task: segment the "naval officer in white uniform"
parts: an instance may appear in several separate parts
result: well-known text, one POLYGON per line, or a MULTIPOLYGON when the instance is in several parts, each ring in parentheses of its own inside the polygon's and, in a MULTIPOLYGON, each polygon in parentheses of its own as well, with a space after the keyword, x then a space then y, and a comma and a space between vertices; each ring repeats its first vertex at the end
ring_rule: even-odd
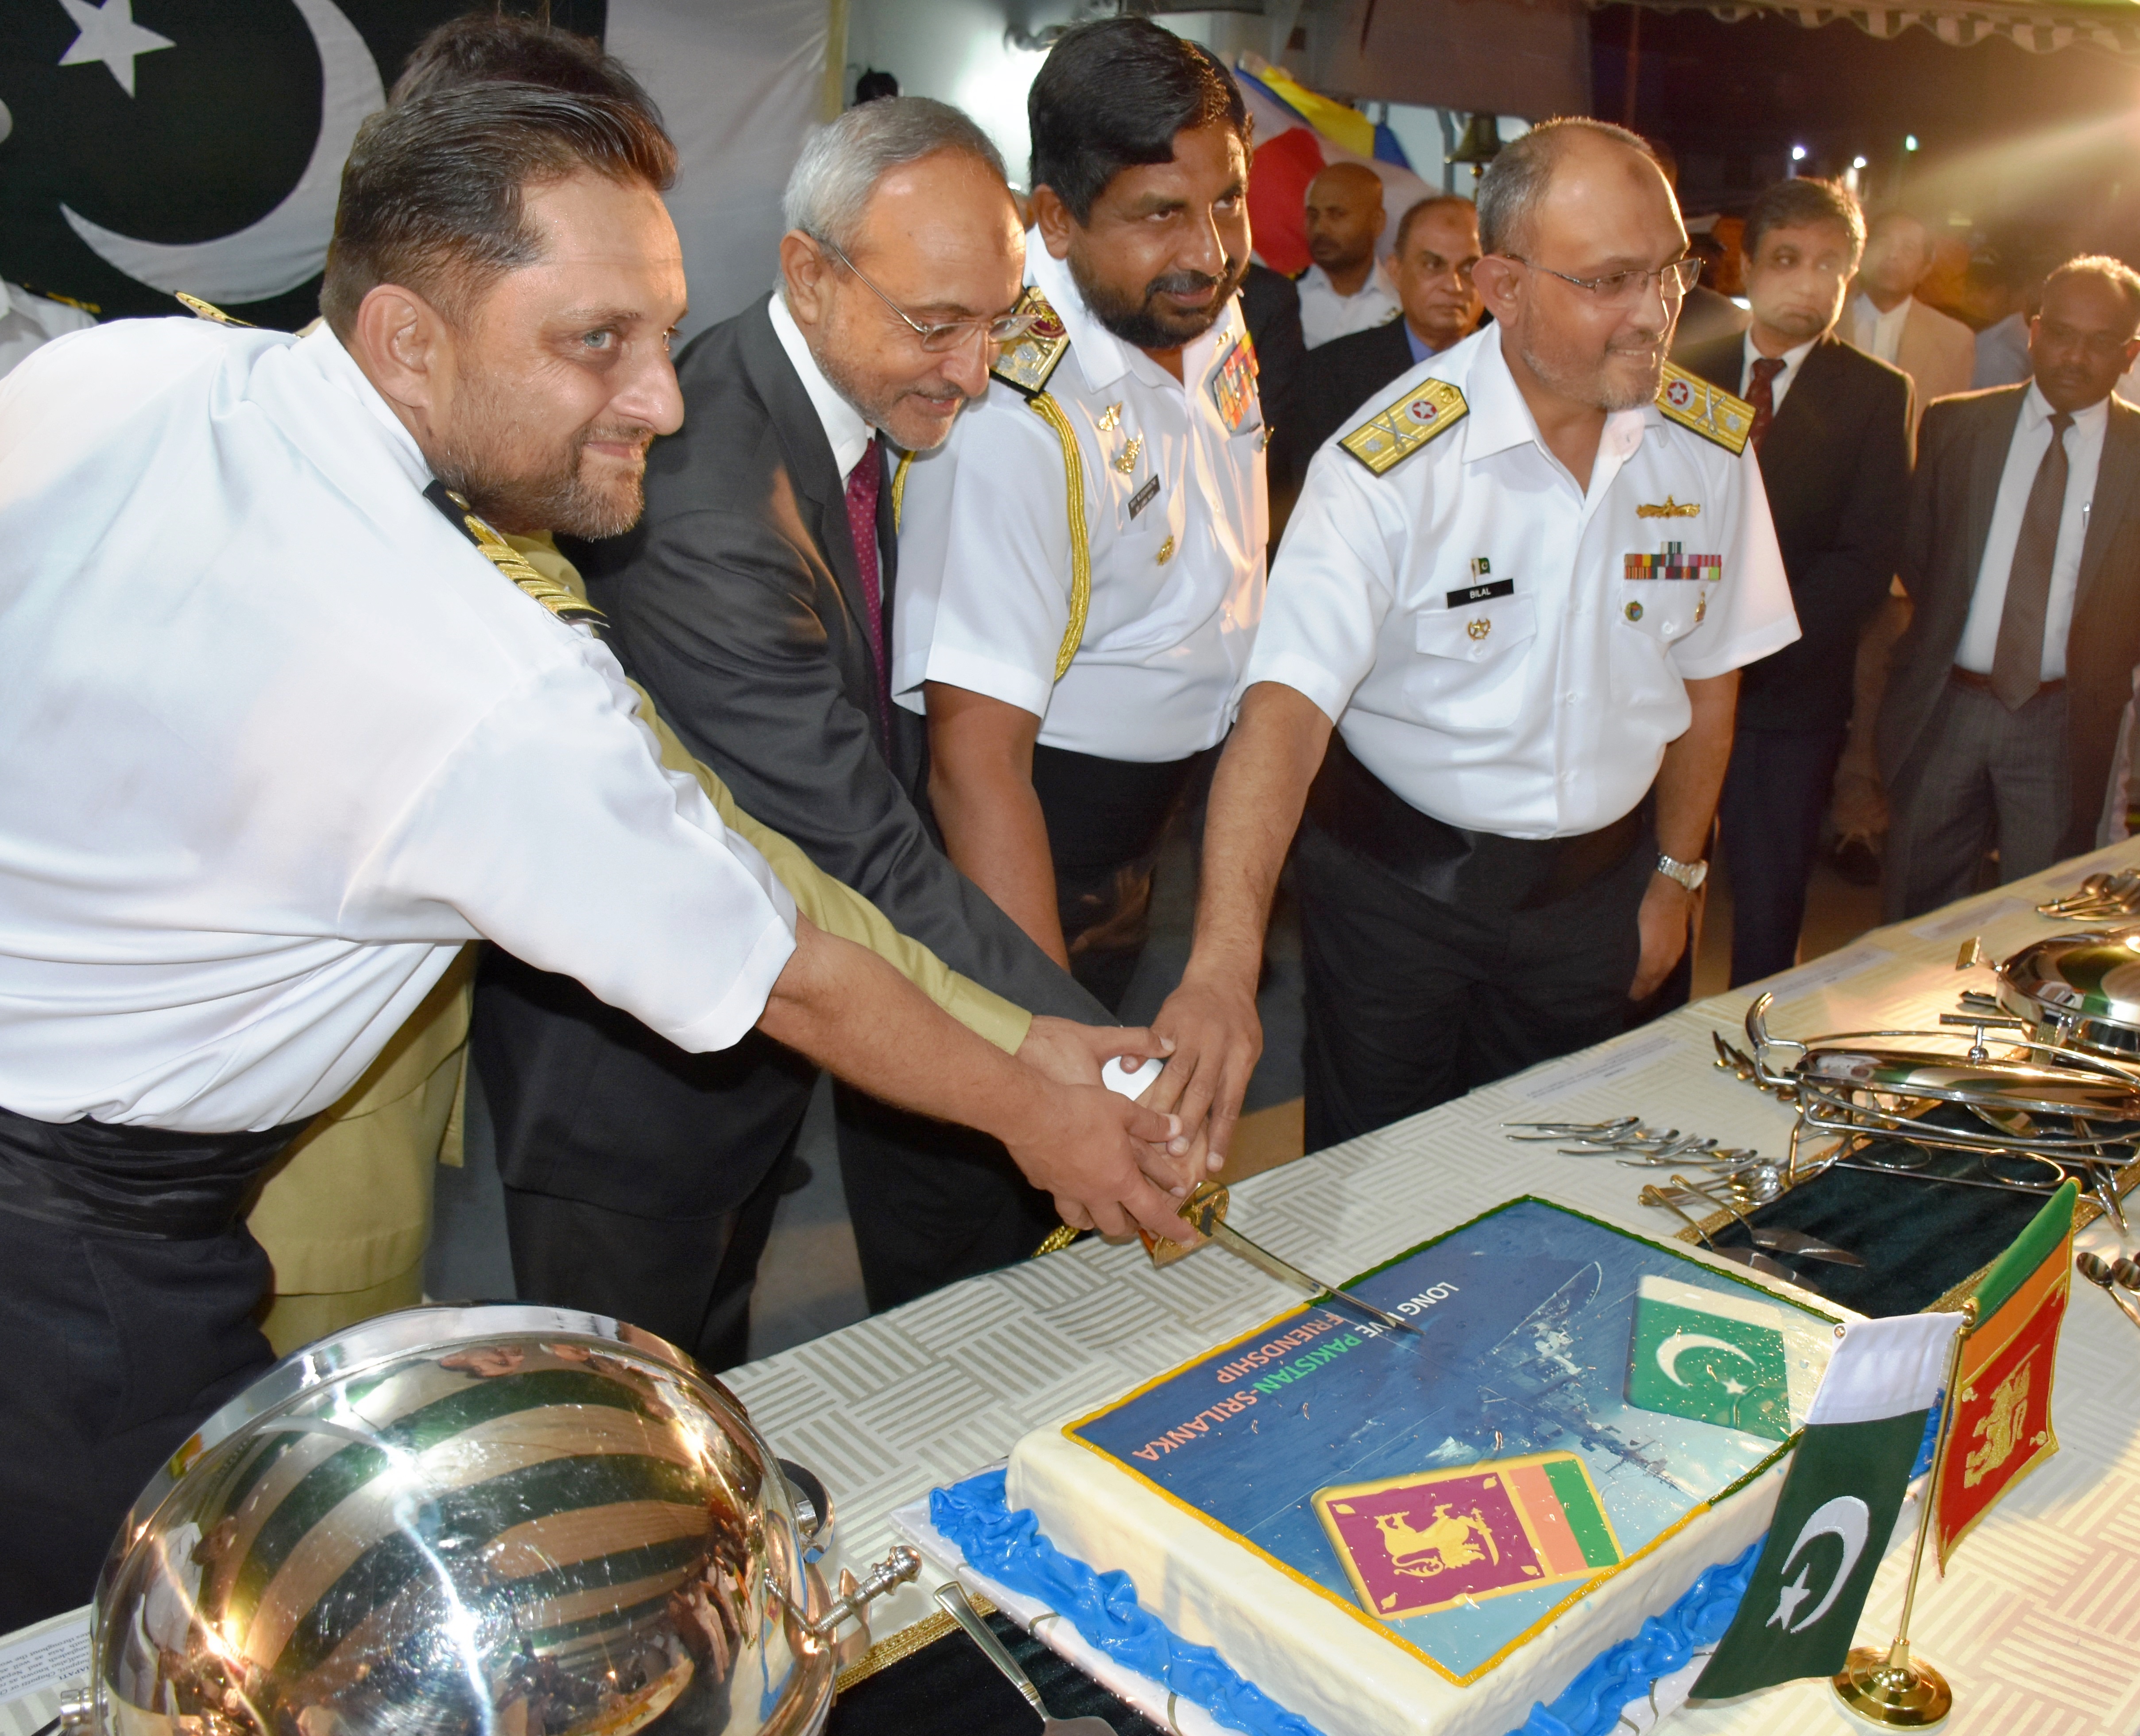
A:
POLYGON ((984 400, 965 410, 945 445, 911 463, 903 485, 894 691, 930 719, 931 802, 951 858, 1107 1006, 1118 1009, 1145 942, 1151 880, 1168 819, 1225 732, 1261 609, 1268 521, 1264 428, 1250 342, 1236 294, 1249 256, 1246 112, 1236 86, 1207 52, 1144 21, 1111 20, 1073 30, 1055 47, 1031 90, 1035 228, 1028 239, 1026 310, 1047 309, 1033 333, 1004 355, 984 400))
POLYGON ((675 171, 674 147, 639 108, 503 83, 423 96, 371 118, 351 152, 321 298, 328 326, 307 339, 188 320, 119 322, 47 346, 0 386, 0 1509, 10 1521, 0 1629, 84 1601, 117 1522, 150 1472, 270 1359, 253 1319, 269 1275, 241 1218, 250 1183, 308 1119, 360 1077, 468 942, 482 937, 585 984, 686 1050, 722 1048, 755 1025, 882 1097, 992 1132, 1077 1214, 1165 1229, 1171 1203, 1137 1167, 1174 1125, 1102 1092, 1057 1085, 969 1033, 873 956, 814 927, 688 772, 670 772, 586 606, 524 565, 491 527, 614 534, 639 515, 645 445, 681 416, 666 337, 685 307, 680 248, 659 194, 675 171))
POLYGON ((1665 366, 1666 347, 1691 266, 1672 194, 1642 140, 1613 126, 1575 120, 1547 124, 1503 150, 1480 185, 1479 286, 1496 323, 1407 373, 1315 456, 1278 559, 1239 717, 1214 783, 1194 953, 1182 984, 1153 1025, 1180 1043, 1157 1100, 1213 1105, 1212 1148, 1220 1152, 1260 1040, 1254 999, 1264 927, 1279 868, 1306 807, 1295 862, 1307 970, 1306 1114, 1310 1150, 1390 1123, 1508 1072, 1612 1035, 1680 957, 1731 738, 1738 670, 1799 633, 1753 451, 1748 406, 1665 366))

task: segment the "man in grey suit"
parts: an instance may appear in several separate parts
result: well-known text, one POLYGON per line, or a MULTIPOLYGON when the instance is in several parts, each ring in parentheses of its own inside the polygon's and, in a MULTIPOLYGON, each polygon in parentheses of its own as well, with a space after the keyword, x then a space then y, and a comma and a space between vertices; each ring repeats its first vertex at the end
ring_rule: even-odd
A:
MULTIPOLYGON (((924 98, 891 98, 859 106, 812 140, 790 180, 778 292, 696 338, 678 358, 686 426, 649 452, 645 514, 631 534, 572 549, 612 629, 612 642, 690 750, 731 787, 741 804, 956 969, 1030 1011, 1103 1025, 1112 1018, 948 862, 925 816, 924 733, 920 719, 890 705, 885 681, 900 489, 888 439, 911 451, 940 442, 963 403, 984 391, 994 344, 1015 329, 1023 243, 999 156, 964 115, 924 98)), ((613 1288, 616 1266, 670 1275, 705 1267, 734 1336, 816 1069, 769 1041, 701 1061, 558 980, 497 960, 479 1000, 478 1055, 500 1129, 516 1260, 572 1291, 613 1288)), ((993 1141, 841 1093, 842 1166, 870 1305, 880 1309, 1034 1252, 1058 1218, 993 1141)))
POLYGON ((1985 852, 1996 843, 2002 882, 2020 878, 2092 845, 2140 647, 2140 411, 2113 395, 2117 381, 2140 352, 2140 274, 2107 257, 2071 259, 2048 278, 2030 339, 2033 382, 1950 397, 1931 405, 1923 420, 1901 570, 1915 610, 1883 699, 1877 742, 1893 811, 1884 886, 1888 920, 1918 914, 1972 891, 1985 852))

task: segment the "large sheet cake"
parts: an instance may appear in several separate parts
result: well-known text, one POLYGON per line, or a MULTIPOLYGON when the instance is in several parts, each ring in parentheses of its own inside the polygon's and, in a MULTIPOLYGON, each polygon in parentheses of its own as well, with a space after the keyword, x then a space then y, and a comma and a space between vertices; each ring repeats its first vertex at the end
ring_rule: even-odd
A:
POLYGON ((1833 1340, 1832 1320, 1711 1265, 1538 1199, 1510 1202, 1348 1282, 1347 1290, 1413 1322, 1420 1335, 1378 1330, 1322 1305, 1294 1309, 1091 1414, 1029 1435, 1014 1453, 1006 1495, 1011 1508, 1031 1508, 1056 1547, 1098 1571, 1126 1571, 1143 1605, 1186 1641, 1214 1646, 1236 1670, 1330 1736, 1387 1731, 1436 1736, 1503 1736, 1599 1652, 1671 1607, 1706 1567, 1737 1557, 1767 1527, 1790 1436, 1804 1416, 1833 1340))

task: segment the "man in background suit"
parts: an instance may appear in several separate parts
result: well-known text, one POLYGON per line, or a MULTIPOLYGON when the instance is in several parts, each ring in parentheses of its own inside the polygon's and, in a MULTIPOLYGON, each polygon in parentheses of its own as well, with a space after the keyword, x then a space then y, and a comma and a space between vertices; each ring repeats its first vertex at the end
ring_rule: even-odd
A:
MULTIPOLYGON (((964 403, 986 390, 988 365, 1020 291, 1023 238, 998 154, 966 116, 926 99, 900 96, 859 106, 812 139, 789 181, 780 288, 770 298, 699 336, 678 359, 686 428, 649 453, 646 514, 630 536, 577 548, 592 598, 610 617, 621 653, 690 750, 732 788, 739 803, 958 971, 1031 1011, 1106 1025, 1108 1016, 945 858, 920 807, 926 779, 922 721, 891 705, 886 683, 898 495, 887 440, 911 450, 938 445, 964 403)), ((665 1154, 658 1195, 642 1162, 634 1197, 587 1150, 521 1204, 555 1205, 553 1240, 568 1237, 581 1201, 657 1220, 703 1192, 714 1167, 762 1218, 814 1081, 814 1069, 768 1044, 722 1069, 680 1070, 668 1047, 583 1004, 601 1070, 585 1085, 581 1126, 602 1114, 643 1123, 665 1154)), ((994 1143, 840 1092, 842 1169, 870 1305, 881 1309, 1032 1253, 1058 1220, 994 1143)))
MULTIPOLYGON (((1922 222, 1905 211, 1892 209, 1874 214, 1870 224, 1858 276, 1841 327, 1841 335, 1865 352, 1901 370, 1912 382, 1912 435, 1932 401, 1970 389, 1975 366, 1976 339, 1967 325, 1917 300, 1913 293, 1930 273, 1935 258, 1932 241, 1922 222)), ((1895 647, 1910 622, 1910 602, 1892 589, 1861 633, 1853 687, 1853 723, 1837 773, 1833 794, 1834 866, 1846 878, 1868 887, 1879 879, 1882 840, 1888 828, 1888 804, 1876 764, 1878 715, 1895 647)))
POLYGON ((1764 977, 1793 966, 1823 814, 1850 714, 1854 660, 1860 629, 1886 594, 1897 559, 1909 483, 1909 388, 1906 378, 1833 335, 1865 230, 1853 195, 1831 182, 1797 178, 1766 189, 1748 212, 1742 244, 1752 322, 1747 330, 1681 352, 1681 365, 1755 406, 1753 438, 1803 637, 1742 671, 1736 731, 1719 811, 1723 857, 1730 867, 1733 905, 1732 985, 1764 977))
POLYGON ((1900 570, 1915 608, 1911 628, 1898 647, 1880 721, 1879 757, 1894 809, 1884 890, 1887 920, 1912 916, 1972 892, 1985 850, 1996 843, 2002 883, 2023 878, 2093 843, 2123 714, 2140 659, 2140 412, 2113 395, 2117 381, 2140 352, 2140 276, 2113 258, 2070 259, 2047 278, 2030 341, 2034 381, 1941 401, 1925 416, 1900 570))
POLYGON ((1401 218, 1389 273, 1402 306, 1402 317, 1333 340, 1316 349, 1308 366, 1297 426, 1278 421, 1276 439, 1296 490, 1315 451, 1382 387, 1416 365, 1468 337, 1478 324, 1483 307, 1471 279, 1480 251, 1476 212, 1470 199, 1444 194, 1416 202, 1401 218))
POLYGON ((1279 272, 1251 259, 1239 294, 1241 308, 1256 360, 1258 395, 1272 444, 1268 474, 1270 526, 1268 550, 1275 553, 1298 489, 1298 477, 1287 475, 1279 457, 1288 430, 1298 418, 1304 387, 1305 351, 1298 295, 1293 282, 1279 272))
POLYGON ((1975 336, 1965 323, 1917 300, 1913 293, 1928 275, 1935 261, 1932 241, 1922 222, 1906 211, 1891 209, 1877 214, 1870 223, 1843 334, 1858 348, 1901 370, 1913 382, 1913 413, 1919 421, 1931 401, 1967 390, 1975 361, 1975 336))

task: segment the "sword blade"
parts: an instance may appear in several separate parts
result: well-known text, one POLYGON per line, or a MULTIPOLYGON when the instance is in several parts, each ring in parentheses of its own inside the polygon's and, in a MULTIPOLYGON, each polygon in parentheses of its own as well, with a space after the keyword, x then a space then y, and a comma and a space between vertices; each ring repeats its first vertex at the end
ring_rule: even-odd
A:
POLYGON ((1372 1306, 1333 1285, 1323 1282, 1261 1247, 1214 1215, 1202 1226, 1203 1232, 1220 1247, 1279 1280, 1293 1285, 1314 1296, 1328 1296, 1380 1325, 1424 1338, 1410 1322, 1372 1306))

